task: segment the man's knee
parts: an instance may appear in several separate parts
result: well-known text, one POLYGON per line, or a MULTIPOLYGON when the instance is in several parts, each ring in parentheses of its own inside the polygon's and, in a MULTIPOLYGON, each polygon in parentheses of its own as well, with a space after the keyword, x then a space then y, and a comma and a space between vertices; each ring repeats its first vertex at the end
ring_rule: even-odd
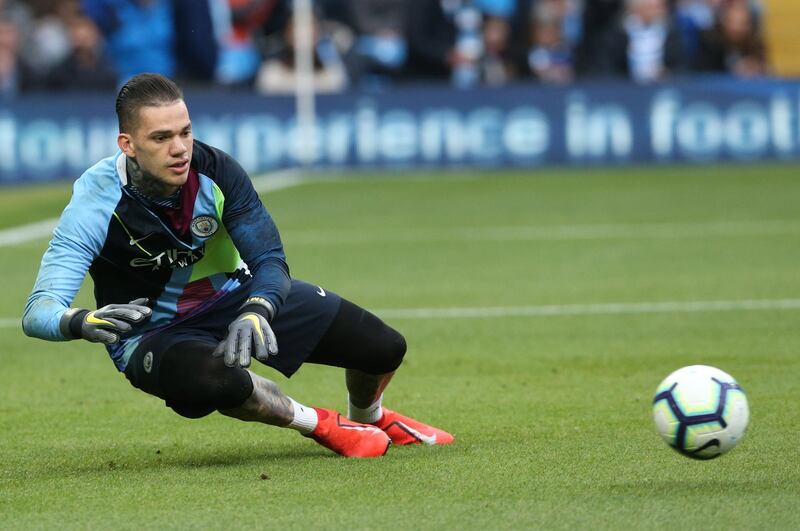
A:
POLYGON ((166 404, 177 414, 186 418, 193 419, 198 419, 207 416, 216 410, 216 408, 211 406, 195 405, 167 401, 166 404))
POLYGON ((339 312, 316 350, 308 361, 359 370, 371 374, 382 374, 392 372, 399 367, 406 352, 406 342, 404 337, 373 314, 342 298, 339 312))
POLYGON ((215 410, 235 408, 245 402, 253 392, 253 385, 249 373, 240 367, 227 367, 221 358, 211 356, 215 345, 198 341, 188 341, 173 345, 165 355, 160 368, 160 382, 167 404, 184 417, 198 418, 206 415, 215 410))
POLYGON ((381 374, 395 371, 401 364, 407 350, 407 345, 404 336, 389 326, 384 324, 384 329, 379 340, 379 351, 383 354, 376 359, 377 367, 373 370, 377 374, 381 374))
POLYGON ((350 314, 352 321, 359 324, 355 327, 356 332, 351 342, 351 348, 355 348, 359 351, 359 356, 363 361, 363 371, 373 374, 382 374, 395 371, 401 364, 407 349, 406 340, 402 334, 388 325, 375 315, 347 301, 342 301, 348 305, 346 312, 350 314))

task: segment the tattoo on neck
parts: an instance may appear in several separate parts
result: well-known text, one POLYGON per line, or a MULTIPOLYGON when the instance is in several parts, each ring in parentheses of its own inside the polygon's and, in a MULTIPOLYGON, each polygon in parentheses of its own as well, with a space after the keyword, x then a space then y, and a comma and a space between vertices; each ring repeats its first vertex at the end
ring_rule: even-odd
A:
POLYGON ((171 186, 167 185, 159 180, 151 174, 142 169, 134 158, 127 157, 127 161, 126 165, 128 175, 130 179, 130 183, 134 186, 146 196, 152 198, 169 197, 174 191, 171 186))

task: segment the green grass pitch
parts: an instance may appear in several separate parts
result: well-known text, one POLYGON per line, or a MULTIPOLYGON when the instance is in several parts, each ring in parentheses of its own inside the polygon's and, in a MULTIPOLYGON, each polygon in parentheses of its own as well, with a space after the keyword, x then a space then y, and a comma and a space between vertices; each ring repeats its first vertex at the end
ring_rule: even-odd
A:
MULTIPOLYGON (((450 447, 394 447, 383 459, 344 460, 291 431, 233 421, 217 414, 195 422, 180 418, 155 399, 132 388, 98 346, 79 342, 57 344, 26 338, 15 324, 32 285, 45 240, 0 248, 0 325, 0 528, 399 529, 800 529, 800 462, 797 458, 800 382, 800 310, 788 308, 687 311, 690 301, 800 300, 800 182, 796 165, 767 166, 369 175, 315 182, 266 194, 264 200, 281 229, 293 275, 320 284, 382 314, 407 337, 411 350, 384 399, 387 405, 451 431, 458 440, 450 447), (749 395, 752 424, 743 442, 729 454, 710 462, 694 462, 670 450, 655 432, 650 415, 652 393, 670 371, 695 362, 717 366, 736 377, 749 395), (597 304, 682 302, 669 311, 605 311, 597 304), (449 316, 397 311, 464 308, 449 316), (545 305, 567 310, 542 315, 545 305)), ((256 368, 301 402, 344 410, 346 396, 341 370, 307 365, 290 381, 264 367, 256 368)), ((0 229, 56 216, 68 198, 68 185, 0 191, 0 229)), ((91 306, 90 289, 85 285, 77 303, 91 306)))

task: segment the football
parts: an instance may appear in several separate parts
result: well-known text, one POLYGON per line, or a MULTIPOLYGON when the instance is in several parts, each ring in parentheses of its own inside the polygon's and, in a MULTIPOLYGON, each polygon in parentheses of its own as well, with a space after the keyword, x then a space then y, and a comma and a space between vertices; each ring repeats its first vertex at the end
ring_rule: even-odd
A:
POLYGON ((735 447, 743 437, 749 422, 749 407, 745 393, 733 377, 720 369, 703 365, 694 365, 678 369, 665 378, 657 388, 653 402, 653 416, 658 434, 675 450, 688 457, 705 460, 716 458, 735 447))

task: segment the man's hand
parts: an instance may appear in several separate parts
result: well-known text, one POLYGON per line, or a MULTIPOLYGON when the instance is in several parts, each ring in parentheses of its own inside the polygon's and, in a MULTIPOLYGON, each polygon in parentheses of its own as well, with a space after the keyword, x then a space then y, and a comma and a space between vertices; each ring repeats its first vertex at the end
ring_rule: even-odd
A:
POLYGON ((229 325, 227 336, 217 347, 213 353, 215 357, 224 356, 224 363, 230 367, 238 366, 245 368, 250 367, 252 355, 262 362, 266 361, 270 355, 276 355, 278 350, 276 337, 267 319, 275 314, 272 306, 267 300, 258 298, 259 300, 249 299, 241 309, 247 310, 241 314, 229 325))
POLYGON ((70 332, 66 337, 82 338, 91 342, 99 342, 107 345, 117 343, 120 339, 121 335, 132 330, 133 326, 142 324, 150 318, 152 311, 147 305, 148 299, 140 298, 125 304, 111 304, 94 311, 76 309, 67 311, 62 319, 62 329, 70 332))

